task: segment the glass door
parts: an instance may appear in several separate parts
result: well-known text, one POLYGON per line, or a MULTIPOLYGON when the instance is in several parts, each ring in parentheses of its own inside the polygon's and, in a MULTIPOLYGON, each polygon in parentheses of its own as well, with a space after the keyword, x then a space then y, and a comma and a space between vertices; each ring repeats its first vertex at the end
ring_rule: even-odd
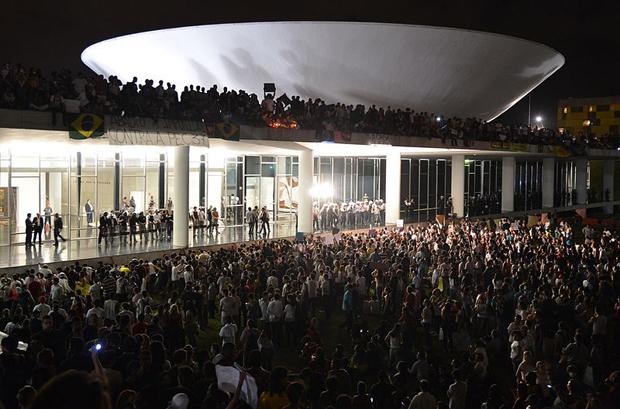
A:
POLYGON ((296 187, 297 181, 292 175, 293 169, 293 158, 289 156, 277 157, 277 166, 276 170, 277 174, 277 196, 276 217, 276 221, 290 222, 295 220, 294 215, 296 211, 296 203, 294 200, 294 191, 296 187))
POLYGON ((40 164, 40 181, 41 185, 40 206, 44 220, 44 240, 53 240, 53 232, 54 214, 58 213, 66 223, 69 218, 69 167, 68 156, 56 155, 47 157, 42 154, 40 164))
POLYGON ((10 203, 10 199, 13 195, 9 194, 11 189, 9 184, 10 174, 10 157, 8 151, 4 151, 0 150, 0 246, 10 244, 12 228, 16 223, 14 211, 12 211, 13 206, 10 203))
MULTIPOLYGON (((267 162, 263 161, 261 164, 260 191, 260 197, 261 207, 266 207, 269 214, 270 221, 275 221, 276 207, 275 199, 276 183, 276 164, 271 161, 267 162)), ((273 157, 268 157, 272 160, 273 160, 273 157)))
POLYGON ((225 225, 230 226, 236 226, 244 224, 244 207, 243 170, 243 157, 233 157, 227 159, 225 171, 225 180, 224 193, 221 205, 218 209, 220 216, 224 221, 225 225))
POLYGON ((23 243, 26 241, 25 228, 25 222, 28 212, 33 217, 41 210, 39 207, 40 187, 39 156, 13 155, 11 162, 12 167, 10 175, 9 206, 10 212, 9 217, 16 221, 11 233, 11 243, 23 243))
POLYGON ((144 154, 138 154, 134 155, 123 153, 122 163, 121 194, 121 207, 127 207, 130 211, 139 213, 145 211, 147 203, 146 187, 145 158, 144 154))
POLYGON ((95 238, 97 235, 96 223, 98 219, 97 213, 87 212, 87 203, 95 204, 95 211, 97 200, 97 158, 96 153, 90 153, 78 152, 71 159, 71 165, 69 215, 68 225, 70 228, 70 235, 66 238, 77 239, 86 239, 95 238))

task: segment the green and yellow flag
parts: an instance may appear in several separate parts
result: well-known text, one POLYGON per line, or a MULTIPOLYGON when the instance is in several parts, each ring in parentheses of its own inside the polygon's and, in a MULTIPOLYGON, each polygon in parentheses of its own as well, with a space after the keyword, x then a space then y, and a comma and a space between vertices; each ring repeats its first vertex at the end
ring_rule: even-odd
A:
POLYGON ((104 122, 103 118, 97 115, 89 113, 82 113, 73 115, 67 117, 67 122, 69 125, 69 133, 71 139, 83 140, 104 135, 104 122))
POLYGON ((214 137, 232 141, 239 141, 240 135, 240 127, 234 123, 229 121, 223 121, 225 122, 216 123, 214 129, 214 137))

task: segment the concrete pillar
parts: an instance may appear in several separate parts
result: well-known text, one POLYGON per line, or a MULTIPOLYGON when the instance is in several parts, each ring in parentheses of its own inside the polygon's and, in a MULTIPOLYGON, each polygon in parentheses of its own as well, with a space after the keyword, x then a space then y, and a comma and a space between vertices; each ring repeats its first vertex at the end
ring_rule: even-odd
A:
POLYGON ((451 192, 453 212, 458 217, 464 217, 464 175, 465 157, 461 154, 456 155, 452 155, 451 162, 451 192))
POLYGON ((400 218, 400 188, 401 166, 401 156, 399 151, 390 151, 386 156, 386 167, 385 208, 385 216, 386 224, 396 224, 400 218))
MULTIPOLYGON (((178 146, 174 148, 174 172, 173 189, 174 193, 172 198, 174 215, 173 224, 173 247, 188 247, 189 223, 189 146, 178 146)), ((224 209, 218 209, 220 213, 224 209)))
POLYGON ((555 158, 544 158, 543 161, 542 189, 542 208, 550 208, 554 207, 555 179, 555 158))
POLYGON ((311 149, 306 149, 299 151, 299 169, 298 173, 299 177, 298 181, 299 191, 299 199, 297 216, 298 218, 298 231, 305 233, 313 233, 312 218, 312 210, 313 202, 311 192, 313 184, 313 153, 311 149))
POLYGON ((514 211, 514 196, 515 174, 516 162, 514 157, 502 157, 502 186, 501 209, 502 213, 514 211))
MULTIPOLYGON (((615 164, 615 160, 611 159, 612 160, 605 160, 603 166, 603 196, 602 201, 614 202, 614 184, 615 164), (608 199, 605 192, 609 192, 608 199)), ((605 214, 613 214, 613 204, 609 204, 604 207, 605 214)))
POLYGON ((576 170, 576 182, 577 204, 587 204, 587 158, 579 158, 575 160, 576 170))

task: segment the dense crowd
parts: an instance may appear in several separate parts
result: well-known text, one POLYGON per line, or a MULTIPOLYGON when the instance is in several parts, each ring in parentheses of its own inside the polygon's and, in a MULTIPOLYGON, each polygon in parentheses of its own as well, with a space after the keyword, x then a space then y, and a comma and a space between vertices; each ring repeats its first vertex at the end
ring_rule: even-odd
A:
POLYGON ((0 70, 0 108, 40 110, 56 113, 81 111, 102 114, 164 118, 203 120, 211 125, 229 118, 247 125, 315 129, 322 136, 324 131, 359 132, 399 135, 413 135, 439 139, 452 145, 470 145, 474 140, 548 145, 561 145, 577 153, 588 147, 615 149, 620 146, 618 135, 593 135, 587 134, 571 135, 550 129, 520 125, 507 125, 496 122, 489 123, 475 118, 444 117, 440 113, 420 112, 411 109, 341 104, 329 104, 319 98, 304 100, 297 96, 289 97, 285 94, 277 98, 274 93, 266 93, 262 102, 256 94, 250 94, 243 90, 220 89, 215 85, 208 89, 199 84, 186 86, 181 90, 169 82, 147 79, 140 85, 136 77, 124 84, 114 75, 106 79, 102 76, 77 74, 65 69, 45 75, 41 70, 7 63, 0 70))
POLYGON ((134 258, 126 264, 76 263, 53 270, 45 265, 0 280, 0 329, 9 335, 1 340, 0 371, 0 399, 6 408, 169 408, 173 409, 246 407, 249 400, 260 409, 305 408, 329 409, 540 408, 620 408, 620 370, 618 350, 620 315, 620 242, 616 231, 591 229, 574 222, 552 220, 532 226, 521 220, 455 222, 323 237, 309 237, 304 241, 259 241, 212 250, 183 250, 151 260, 134 258), (238 373, 239 384, 221 383, 222 368, 238 373), (243 394, 245 382, 256 385, 256 399, 243 394))
POLYGON ((313 203, 313 231, 329 231, 342 229, 368 228, 370 226, 380 226, 385 224, 385 204, 382 199, 369 200, 367 195, 360 200, 355 201, 317 202, 313 203))

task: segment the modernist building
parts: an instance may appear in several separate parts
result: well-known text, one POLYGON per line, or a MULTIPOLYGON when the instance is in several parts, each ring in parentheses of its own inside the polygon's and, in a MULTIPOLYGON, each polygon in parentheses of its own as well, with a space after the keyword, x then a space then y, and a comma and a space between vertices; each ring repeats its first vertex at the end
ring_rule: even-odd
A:
POLYGON ((612 97, 576 98, 561 99, 558 103, 557 112, 557 124, 558 128, 567 132, 575 134, 582 133, 592 135, 619 135, 620 119, 620 96, 612 97))
MULTIPOLYGON (((467 146, 452 147, 442 141, 414 135, 401 136, 354 133, 342 141, 319 142, 311 129, 279 129, 240 125, 238 142, 215 137, 201 123, 118 117, 103 118, 104 135, 80 140, 71 139, 66 127, 46 112, 0 110, 0 247, 23 243, 26 213, 41 213, 49 206, 64 217, 69 240, 87 240, 96 237, 99 214, 120 208, 125 200, 134 200, 137 211, 171 206, 175 211, 173 246, 189 246, 188 211, 195 206, 216 206, 227 226, 243 226, 246 207, 266 206, 274 223, 293 225, 293 231, 312 232, 312 203, 323 201, 382 200, 385 204, 385 223, 432 220, 450 196, 456 217, 474 215, 470 206, 473 197, 496 196, 498 204, 491 212, 535 211, 546 212, 553 208, 600 207, 613 211, 615 169, 618 150, 589 150, 579 157, 570 157, 565 150, 547 146, 476 141, 467 146), (600 189, 597 203, 588 203, 588 187, 600 189), (591 168, 602 169, 594 182, 591 168), (92 205, 93 213, 88 215, 86 203, 92 205)), ((320 95, 329 102, 399 107, 463 118, 474 117, 490 120, 502 113, 563 65, 563 56, 546 46, 506 36, 462 30, 383 24, 317 23, 266 23, 206 26, 142 33, 101 42, 84 50, 83 61, 97 73, 118 75, 124 83, 135 76, 186 84, 218 84, 261 94, 263 83, 274 82, 279 92, 313 98, 320 95)))
MULTIPOLYGON (((433 220, 442 199, 452 197, 455 215, 472 215, 467 208, 472 196, 494 194, 501 200, 501 212, 557 208, 587 204, 587 187, 598 185, 597 203, 613 199, 617 151, 590 150, 587 157, 558 157, 549 146, 542 153, 539 146, 518 144, 521 151, 511 151, 514 147, 507 145, 500 150, 490 142, 476 142, 468 148, 446 148, 439 139, 385 136, 384 144, 377 144, 366 134, 352 134, 351 143, 315 142, 315 131, 241 127, 241 141, 237 142, 199 136, 202 146, 113 145, 115 130, 109 130, 101 137, 78 141, 70 139, 66 130, 25 129, 20 126, 49 121, 49 113, 2 110, 3 126, 12 121, 12 128, 0 128, 0 216, 0 245, 6 245, 24 242, 24 220, 27 213, 43 213, 46 206, 63 215, 71 240, 97 237, 96 224, 100 213, 120 208, 124 200, 135 200, 137 212, 151 207, 166 208, 171 198, 174 209, 189 209, 195 206, 213 206, 218 208, 227 226, 243 225, 244 208, 251 206, 267 206, 275 223, 298 223, 299 231, 312 232, 312 203, 318 201, 383 200, 386 205, 386 222, 393 225, 397 220, 418 221, 433 220), (87 201, 94 207, 94 215, 89 218, 85 206, 87 201), (601 176, 593 179, 591 170, 595 167, 602 169, 601 176), (413 198, 414 208, 409 210, 403 203, 413 198), (563 195, 574 192, 576 196, 567 198, 563 195)), ((188 228, 184 228, 175 240, 176 245, 187 245, 188 228)), ((182 218, 188 212, 178 212, 175 216, 175 229, 184 225, 182 218)), ((148 131, 141 135, 143 142, 156 142, 148 131)))

